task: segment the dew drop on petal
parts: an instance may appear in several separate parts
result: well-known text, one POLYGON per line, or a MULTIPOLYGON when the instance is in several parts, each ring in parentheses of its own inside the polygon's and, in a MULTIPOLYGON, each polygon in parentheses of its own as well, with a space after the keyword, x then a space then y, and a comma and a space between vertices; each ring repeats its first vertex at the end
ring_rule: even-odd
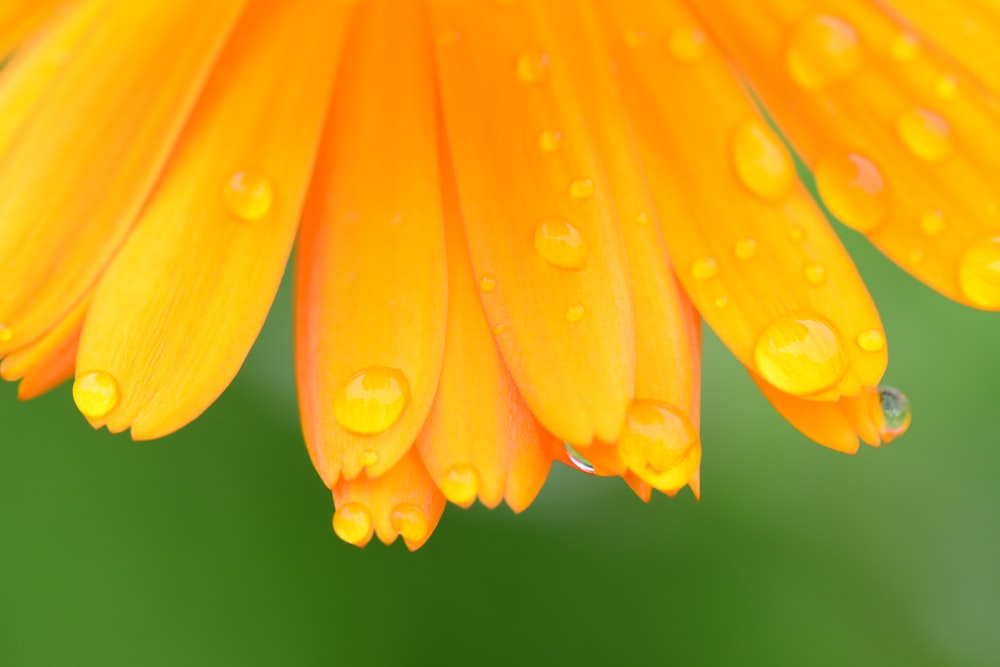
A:
POLYGON ((728 296, 719 296, 714 300, 714 304, 716 308, 723 309, 728 307, 730 301, 728 296))
POLYGON ((640 226, 646 226, 650 224, 651 219, 649 214, 645 212, 640 212, 636 217, 636 223, 640 226))
POLYGON ((909 427, 912 419, 912 410, 908 399, 903 393, 892 387, 881 385, 878 389, 878 412, 876 422, 879 426, 879 433, 882 440, 886 444, 905 433, 909 427))
POLYGON ((864 60, 857 31, 851 24, 840 18, 827 15, 813 15, 799 25, 792 36, 787 53, 787 64, 792 77, 800 85, 809 90, 818 90, 846 78, 858 69, 864 60))
POLYGON ((826 279, 826 271, 824 266, 819 263, 810 263, 805 266, 804 271, 805 278, 808 283, 815 286, 823 284, 826 279))
POLYGON ((755 364, 761 376, 773 386, 787 393, 799 396, 814 394, 833 387, 846 373, 849 362, 840 337, 832 325, 819 315, 789 315, 778 318, 764 329, 757 341, 754 354, 755 364))
POLYGON ((229 180, 223 194, 225 206, 233 216, 245 221, 251 221, 259 219, 266 215, 270 210, 273 202, 273 188, 269 179, 258 172, 250 171, 238 171, 229 180))
POLYGON ((518 79, 524 83, 536 83, 541 81, 546 77, 549 64, 549 58, 547 54, 543 52, 529 51, 521 54, 518 58, 516 67, 518 79))
POLYGON ((11 341, 14 336, 14 332, 13 328, 2 324, 0 324, 0 343, 7 343, 11 341))
POLYGON ((832 214, 845 225, 861 232, 873 231, 885 221, 889 208, 889 195, 881 171, 868 157, 853 153, 831 153, 821 159, 815 170, 816 185, 820 195, 832 214))
POLYGON ((791 240, 795 242, 802 242, 806 236, 806 232, 804 228, 798 225, 791 225, 788 229, 788 235, 791 240))
POLYGON ((909 150, 920 159, 930 162, 941 160, 950 154, 953 146, 950 126, 943 117, 932 111, 916 108, 904 112, 897 118, 897 129, 900 137, 909 150))
POLYGON ((564 443, 567 456, 572 464, 580 471, 591 475, 595 474, 595 469, 593 465, 573 447, 568 443, 564 443))
POLYGON ((585 313, 585 307, 581 304, 575 304, 568 307, 566 311, 566 319, 571 322, 579 322, 583 317, 585 313))
POLYGON ((408 542, 420 542, 427 536, 429 525, 426 515, 420 507, 412 503, 401 503, 393 507, 390 517, 391 527, 408 542))
POLYGON ((945 225, 943 214, 939 211, 931 211, 922 215, 920 219, 920 225, 923 232, 929 236, 934 236, 941 233, 944 229, 945 225))
POLYGON ((907 258, 908 263, 912 265, 916 265, 923 261, 924 256, 924 252, 919 249, 914 249, 908 253, 907 258))
POLYGON ((484 292, 488 293, 493 291, 497 285, 497 280, 493 275, 489 274, 484 274, 480 280, 480 289, 484 292))
POLYGON ((1000 309, 1000 237, 995 237, 976 244, 967 249, 961 258, 958 269, 960 286, 967 298, 976 306, 989 309, 1000 309))
POLYGON ((338 537, 347 543, 363 547, 371 537, 373 529, 371 516, 367 508, 359 502, 348 502, 337 509, 334 514, 332 522, 333 528, 338 537))
POLYGON ((379 455, 376 451, 369 449, 362 451, 361 460, 362 464, 366 467, 376 466, 380 459, 379 455))
POLYGON ((885 339, 883 334, 877 329, 869 329, 860 332, 856 338, 856 342, 859 348, 868 352, 877 352, 882 351, 885 347, 885 339))
POLYGON ((674 30, 669 37, 669 49, 672 55, 681 62, 692 63, 698 61, 704 54, 707 46, 705 33, 691 26, 674 30))
POLYGON ((916 55, 919 47, 919 40, 915 34, 904 32, 896 36, 892 41, 890 45, 889 52, 893 60, 902 63, 912 61, 916 55))
POLYGON ((736 241, 734 248, 734 253, 737 258, 744 261, 752 259, 757 255, 757 244, 755 239, 751 238, 743 238, 736 241))
POLYGON ((935 85, 935 91, 939 98, 946 100, 952 100, 957 96, 959 85, 957 77, 951 74, 940 76, 935 85))
POLYGON ((465 464, 459 464, 447 469, 441 483, 441 489, 446 498, 451 502, 459 505, 466 506, 474 501, 479 492, 480 480, 478 472, 473 466, 465 464))
POLYGON ((771 131, 756 120, 748 120, 741 123, 733 135, 731 143, 732 156, 738 177, 744 186, 756 196, 767 201, 778 201, 787 195, 794 185, 796 177, 792 161, 785 149, 771 131))
POLYGON ((698 445, 698 435, 688 416, 678 408, 663 401, 648 399, 635 399, 628 405, 624 427, 619 438, 618 451, 627 466, 644 477, 655 476, 657 486, 661 488, 680 488, 687 483, 693 470, 681 465, 698 445))
POLYGON ((352 374, 334 395, 334 412, 337 422, 351 432, 366 435, 379 433, 386 430, 398 420, 409 400, 409 387, 405 376, 397 369, 381 367, 372 367, 352 374))
POLYGON ((717 276, 719 272, 719 268, 717 260, 712 257, 702 257, 693 262, 691 268, 691 273, 694 278, 698 280, 708 280, 717 276))
POLYGON ((86 417, 96 419, 103 418, 113 411, 120 401, 120 390, 116 379, 107 372, 96 370, 81 373, 74 381, 72 392, 74 400, 80 412, 86 417))
POLYGON ((545 219, 537 226, 535 236, 535 246, 539 255, 549 263, 559 268, 577 270, 581 269, 585 266, 588 252, 586 244, 581 234, 574 226, 564 219, 554 217, 545 219))
POLYGON ((592 180, 584 177, 575 179, 571 184, 570 189, 570 195, 576 199, 585 199, 589 198, 594 194, 595 186, 592 180))
POLYGON ((545 130, 540 133, 538 141, 539 149, 540 150, 545 153, 551 153, 559 150, 563 136, 559 130, 545 130))

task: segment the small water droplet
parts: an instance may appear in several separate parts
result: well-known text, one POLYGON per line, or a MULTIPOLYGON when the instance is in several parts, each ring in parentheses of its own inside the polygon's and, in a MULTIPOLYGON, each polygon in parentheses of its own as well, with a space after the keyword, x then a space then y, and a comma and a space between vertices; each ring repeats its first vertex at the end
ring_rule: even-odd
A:
POLYGON ((345 542, 358 546, 363 546, 370 540, 373 530, 371 515, 365 506, 357 502, 349 502, 336 509, 332 522, 333 528, 337 536, 345 542))
POLYGON ((480 289, 484 292, 488 293, 493 291, 497 285, 497 280, 493 275, 489 274, 484 274, 480 280, 480 289))
POLYGON ((541 81, 546 78, 549 65, 549 55, 543 52, 530 51, 521 54, 518 58, 516 67, 519 80, 525 83, 536 83, 541 81))
POLYGON ((856 338, 857 345, 863 350, 869 352, 877 352, 882 351, 885 347, 885 339, 881 331, 874 329, 869 329, 860 332, 856 338))
POLYGON ((545 219, 536 227, 535 240, 536 250, 542 258, 554 266, 565 269, 578 270, 584 268, 588 255, 587 247, 580 232, 566 220, 554 217, 545 219))
POLYGON ((700 446, 697 432, 689 418, 684 412, 667 402, 649 399, 636 399, 630 403, 627 410, 625 423, 619 438, 618 451, 624 463, 646 481, 661 489, 678 489, 687 484, 700 462, 700 446))
POLYGON ((889 51, 891 58, 898 62, 908 62, 913 60, 919 48, 919 39, 915 34, 904 32, 897 35, 891 42, 889 51))
POLYGON ((566 319, 571 322, 576 322, 581 321, 586 311, 582 304, 575 304, 568 307, 566 311, 566 319))
POLYGON ((458 464, 448 469, 441 482, 441 489, 447 499, 451 502, 461 506, 468 506, 474 501, 479 492, 480 480, 478 472, 473 466, 465 464, 458 464))
POLYGON ((912 410, 908 399, 903 393, 892 387, 881 385, 878 389, 878 412, 876 422, 879 426, 879 433, 883 442, 887 444, 907 431, 912 419, 912 410))
POLYGON ((821 159, 815 171, 817 189, 832 214, 845 225, 863 233, 872 231, 884 222, 888 213, 890 196, 879 168, 868 158, 857 153, 832 153, 821 159))
POLYGON ((734 253, 737 258, 744 261, 752 259, 757 255, 757 244, 755 239, 751 238, 743 238, 736 241, 734 248, 734 253))
POLYGON ((366 467, 376 466, 380 459, 379 455, 376 451, 368 449, 363 451, 361 457, 362 464, 366 467))
POLYGON ((703 32, 693 27, 685 27, 673 31, 669 38, 669 49, 672 55, 682 62, 691 63, 698 61, 705 53, 707 46, 706 37, 703 32))
POLYGON ((939 211, 933 211, 925 213, 921 216, 920 223, 921 228, 926 235, 930 236, 934 236, 941 233, 944 229, 945 225, 943 213, 939 211))
POLYGON ((568 443, 564 443, 567 456, 571 462, 578 470, 591 475, 595 474, 595 468, 590 462, 568 443))
POLYGON ((712 257, 702 257, 693 262, 691 268, 691 273, 694 278, 698 280, 708 280, 717 276, 719 272, 719 268, 717 260, 712 257))
POLYGON ((85 417, 93 419, 100 419, 111 413, 119 403, 120 397, 120 391, 119 386, 115 378, 107 372, 97 370, 93 370, 79 374, 74 381, 72 392, 73 397, 78 409, 85 417))
POLYGON ((793 187, 796 177, 791 159, 784 147, 769 129, 756 120, 746 120, 741 123, 733 135, 731 143, 732 156, 738 177, 745 187, 756 196, 767 201, 777 201, 786 196, 793 187))
POLYGON ((650 215, 645 212, 640 212, 636 217, 636 223, 640 226, 647 226, 651 221, 650 215))
POLYGON ((539 148, 542 152, 551 153, 559 150, 562 140, 562 133, 558 130, 545 130, 540 133, 538 142, 539 148))
POLYGON ((919 264, 923 260, 924 256, 924 252, 920 249, 913 249, 908 253, 907 258, 908 263, 912 265, 919 264))
POLYGON ((13 328, 2 324, 0 324, 0 343, 7 343, 11 341, 14 336, 14 332, 13 328))
POLYGON ((776 319, 763 330, 755 346, 755 364, 763 379, 784 392, 798 396, 814 394, 833 387, 846 373, 849 363, 839 335, 831 324, 818 315, 788 315, 776 319))
POLYGON ((421 542, 427 537, 429 525, 426 515, 420 507, 412 503, 401 503, 394 506, 390 515, 390 523, 393 529, 404 538, 408 545, 421 542))
POLYGON ((624 32, 623 37, 627 46, 634 49, 642 47, 648 40, 648 34, 642 31, 633 29, 629 29, 624 32))
POLYGON ((223 192, 223 197, 225 205, 232 215, 244 221, 251 221, 259 219, 266 215, 271 209, 274 194, 270 180, 259 172, 251 171, 238 171, 230 178, 223 192))
POLYGON ((787 62, 792 77, 801 86, 809 90, 817 90, 844 79, 858 69, 862 64, 863 56, 857 32, 852 25, 843 19, 826 15, 814 15, 802 22, 795 31, 789 44, 787 62))
POLYGON ((585 199, 589 198, 594 194, 595 188, 593 181, 589 178, 583 177, 575 179, 571 184, 570 191, 571 196, 577 199, 585 199))
POLYGON ((903 142, 911 152, 919 158, 931 162, 940 160, 948 156, 952 150, 951 130, 947 121, 940 115, 930 110, 917 108, 909 110, 901 114, 897 120, 897 129, 903 142))
POLYGON ((967 249, 960 260, 958 269, 960 286, 966 296, 975 306, 993 310, 1000 309, 1000 237, 995 237, 975 244, 967 249))
POLYGON ((804 228, 798 225, 791 225, 788 229, 788 235, 791 240, 795 242, 802 242, 806 237, 806 232, 804 228))
POLYGON ((409 385, 403 373, 397 369, 382 367, 372 367, 352 374, 334 395, 334 412, 337 422, 353 433, 368 435, 379 433, 386 430, 399 419, 409 400, 409 385))
POLYGON ((959 82, 956 76, 952 74, 947 74, 940 77, 935 84, 935 91, 939 98, 946 100, 953 100, 957 95, 959 86, 959 82))
POLYGON ((805 266, 804 270, 804 274, 807 282, 812 285, 819 285, 824 283, 826 279, 826 271, 824 266, 819 263, 810 263, 805 266))
POLYGON ((494 336, 498 336, 506 330, 506 326, 501 323, 496 325, 492 328, 492 332, 494 336))
POLYGON ((719 296, 714 300, 714 304, 716 308, 723 309, 729 306, 730 299, 726 296, 719 296))

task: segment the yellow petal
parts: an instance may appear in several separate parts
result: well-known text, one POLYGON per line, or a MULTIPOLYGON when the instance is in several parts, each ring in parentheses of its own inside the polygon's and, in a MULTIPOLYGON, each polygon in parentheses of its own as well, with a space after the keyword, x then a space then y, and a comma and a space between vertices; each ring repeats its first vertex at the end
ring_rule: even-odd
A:
POLYGON ((5 380, 12 381, 25 378, 19 386, 19 398, 25 400, 35 397, 72 377, 83 321, 90 304, 89 295, 79 304, 56 326, 40 338, 8 355, 0 365, 0 374, 5 380))
POLYGON ((52 16, 66 4, 65 0, 13 0, 0 4, 0 56, 8 54, 45 23, 52 20, 52 16))

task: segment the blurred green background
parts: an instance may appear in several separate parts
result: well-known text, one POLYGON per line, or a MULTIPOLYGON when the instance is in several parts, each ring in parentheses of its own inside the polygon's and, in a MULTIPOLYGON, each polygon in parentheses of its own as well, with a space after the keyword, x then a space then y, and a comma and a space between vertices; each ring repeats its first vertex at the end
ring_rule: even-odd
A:
POLYGON ((703 499, 657 497, 646 507, 618 481, 593 479, 558 466, 537 502, 519 518, 507 511, 449 508, 434 538, 417 554, 373 542, 365 551, 341 543, 330 530, 331 499, 311 468, 299 434, 292 379, 289 302, 286 287, 258 344, 232 388, 199 420, 171 438, 145 444, 91 430, 73 408, 68 386, 32 403, 19 404, 12 384, 0 388, 3 441, 0 450, 0 664, 11 665, 629 664, 765 664, 1000 665, 1000 454, 995 423, 1000 395, 1000 317, 955 306, 914 282, 854 237, 848 241, 882 311, 892 347, 888 381, 909 393, 916 414, 910 434, 885 448, 847 457, 811 444, 781 420, 758 394, 743 370, 709 333, 705 344, 703 499))

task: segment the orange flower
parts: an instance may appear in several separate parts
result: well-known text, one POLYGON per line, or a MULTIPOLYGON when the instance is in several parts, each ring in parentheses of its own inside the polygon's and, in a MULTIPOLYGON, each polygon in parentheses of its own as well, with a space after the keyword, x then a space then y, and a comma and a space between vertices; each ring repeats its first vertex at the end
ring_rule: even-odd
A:
POLYGON ((878 386, 887 364, 886 335, 866 288, 770 121, 780 125, 830 212, 929 286, 972 307, 1000 311, 1000 211, 991 178, 1000 160, 1000 12, 983 3, 861 0, 394 0, 200 1, 25 0, 0 7, 0 49, 15 49, 0 77, 0 259, 7 287, 0 293, 0 373, 29 399, 74 376, 73 398, 90 424, 144 440, 169 434, 199 416, 233 379, 261 328, 296 237, 296 361, 306 445, 335 502, 334 530, 353 545, 401 537, 412 550, 429 539, 447 502, 525 509, 539 492, 554 459, 593 474, 621 476, 641 497, 699 487, 699 313, 745 366, 777 410, 811 439, 843 452, 887 442, 909 426, 909 408, 900 392, 878 386))

